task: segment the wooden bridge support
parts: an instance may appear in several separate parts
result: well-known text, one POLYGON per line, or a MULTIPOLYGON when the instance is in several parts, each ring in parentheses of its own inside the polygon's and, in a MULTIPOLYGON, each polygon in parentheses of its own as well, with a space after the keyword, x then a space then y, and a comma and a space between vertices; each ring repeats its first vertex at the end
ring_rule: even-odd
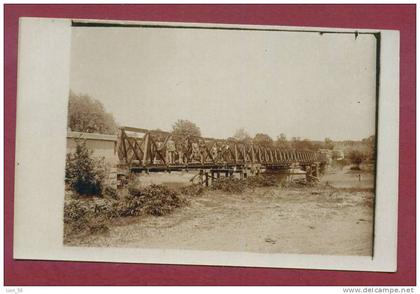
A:
POLYGON ((314 163, 310 165, 307 165, 305 169, 306 171, 306 181, 309 182, 314 182, 319 181, 320 171, 320 164, 318 163, 314 163))
POLYGON ((319 178, 319 164, 317 163, 313 164, 315 165, 314 174, 315 177, 319 178))

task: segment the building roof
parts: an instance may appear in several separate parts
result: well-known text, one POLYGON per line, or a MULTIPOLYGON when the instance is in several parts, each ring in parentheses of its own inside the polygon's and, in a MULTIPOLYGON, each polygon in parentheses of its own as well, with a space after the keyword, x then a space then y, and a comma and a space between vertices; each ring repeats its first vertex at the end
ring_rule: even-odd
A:
POLYGON ((115 141, 117 140, 117 136, 115 135, 104 134, 94 133, 88 133, 80 132, 68 131, 67 134, 67 138, 84 139, 98 140, 107 141, 115 141))

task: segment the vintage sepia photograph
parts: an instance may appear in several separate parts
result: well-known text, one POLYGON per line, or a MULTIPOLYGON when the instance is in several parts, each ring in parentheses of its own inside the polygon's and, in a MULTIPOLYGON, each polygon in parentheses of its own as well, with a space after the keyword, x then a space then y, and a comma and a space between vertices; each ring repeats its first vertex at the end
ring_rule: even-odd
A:
POLYGON ((395 287, 414 283, 415 173, 415 148, 413 125, 415 118, 415 7, 411 5, 274 5, 98 4, 53 5, 5 5, 5 115, 5 173, 5 280, 9 286, 40 285, 104 286, 167 285, 260 285, 367 286, 395 287), (33 274, 34 265, 43 269, 41 274, 33 274))
POLYGON ((19 43, 13 253, 15 259, 261 267, 395 272, 397 259, 399 88, 399 32, 382 30, 223 24, 33 18, 21 18, 19 26, 19 43))
POLYGON ((376 194, 378 113, 381 36, 378 32, 307 28, 303 29, 173 24, 144 24, 73 20, 71 25, 70 70, 68 95, 64 199, 62 244, 66 247, 93 247, 163 249, 276 254, 294 254, 374 257, 374 217, 376 194))

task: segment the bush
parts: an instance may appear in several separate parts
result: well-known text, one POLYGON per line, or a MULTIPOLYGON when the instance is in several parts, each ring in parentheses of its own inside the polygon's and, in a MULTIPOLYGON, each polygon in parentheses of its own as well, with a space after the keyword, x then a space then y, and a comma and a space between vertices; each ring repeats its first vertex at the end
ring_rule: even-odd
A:
POLYGON ((118 199, 119 197, 118 198, 118 193, 117 189, 114 188, 110 186, 106 186, 106 188, 104 190, 104 194, 107 195, 113 199, 118 199))
POLYGON ((211 189, 216 190, 220 190, 224 192, 233 193, 240 193, 244 192, 246 188, 266 187, 277 186, 279 180, 275 176, 267 175, 258 175, 256 176, 252 176, 245 179, 238 179, 227 177, 219 178, 214 180, 212 184, 211 189))
POLYGON ((268 187, 277 186, 278 182, 279 184, 279 180, 276 176, 272 175, 259 175, 255 176, 249 177, 246 179, 246 182, 247 186, 251 188, 258 187, 268 187))
POLYGON ((75 152, 67 154, 65 179, 67 184, 80 195, 102 195, 103 183, 105 176, 105 166, 104 162, 100 160, 96 160, 91 157, 92 153, 86 146, 86 141, 78 141, 77 143, 75 152))
POLYGON ((87 227, 88 223, 88 210, 86 206, 82 206, 81 202, 76 200, 64 205, 64 212, 65 236, 72 233, 76 233, 84 231, 87 227))
POLYGON ((244 192, 246 188, 246 184, 245 180, 241 179, 237 179, 228 177, 221 177, 223 178, 214 179, 213 184, 212 182, 211 189, 214 190, 218 190, 229 193, 240 193, 244 192))
POLYGON ((352 170, 360 170, 360 166, 362 162, 366 160, 367 156, 367 154, 362 152, 362 151, 357 150, 353 150, 349 152, 348 157, 350 161, 353 165, 352 170))
POLYGON ((65 204, 64 209, 64 238, 65 240, 70 237, 70 236, 89 232, 91 234, 107 233, 109 229, 106 223, 110 215, 110 211, 107 206, 108 205, 97 205, 99 204, 90 205, 90 203, 84 202, 80 200, 74 200, 70 202, 65 204), (107 207, 105 210, 104 207, 107 207))
POLYGON ((151 185, 144 188, 139 188, 129 187, 129 194, 125 196, 124 202, 120 204, 119 213, 122 216, 127 216, 140 215, 144 213, 157 216, 165 215, 171 212, 176 208, 180 207, 186 203, 185 199, 180 198, 176 192, 162 185, 151 185))
POLYGON ((181 188, 181 194, 192 196, 198 196, 203 194, 205 190, 205 188, 200 184, 193 184, 181 188))
POLYGON ((64 207, 64 239, 67 243, 73 235, 93 234, 101 234, 108 233, 109 229, 108 225, 111 219, 120 217, 135 216, 146 214, 157 216, 161 216, 171 213, 174 209, 183 206, 188 202, 184 199, 179 197, 176 192, 161 185, 152 185, 145 188, 137 188, 131 187, 125 197, 119 200, 115 200, 108 198, 78 199, 67 202, 64 207))
POLYGON ((65 203, 64 210, 64 223, 71 223, 69 222, 79 221, 86 216, 87 211, 85 206, 82 206, 81 202, 77 200, 74 200, 68 203, 65 203))

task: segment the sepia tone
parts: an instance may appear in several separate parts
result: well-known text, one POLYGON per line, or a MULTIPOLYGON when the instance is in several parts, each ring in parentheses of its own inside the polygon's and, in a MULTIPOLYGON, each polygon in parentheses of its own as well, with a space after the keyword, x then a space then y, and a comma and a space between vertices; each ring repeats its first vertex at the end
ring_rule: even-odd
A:
POLYGON ((69 246, 149 248, 333 255, 352 255, 371 256, 373 252, 373 215, 375 194, 377 67, 378 38, 373 34, 257 30, 253 31, 173 28, 92 26, 75 22, 72 31, 72 43, 67 142, 66 181, 64 216, 64 244, 69 246))

